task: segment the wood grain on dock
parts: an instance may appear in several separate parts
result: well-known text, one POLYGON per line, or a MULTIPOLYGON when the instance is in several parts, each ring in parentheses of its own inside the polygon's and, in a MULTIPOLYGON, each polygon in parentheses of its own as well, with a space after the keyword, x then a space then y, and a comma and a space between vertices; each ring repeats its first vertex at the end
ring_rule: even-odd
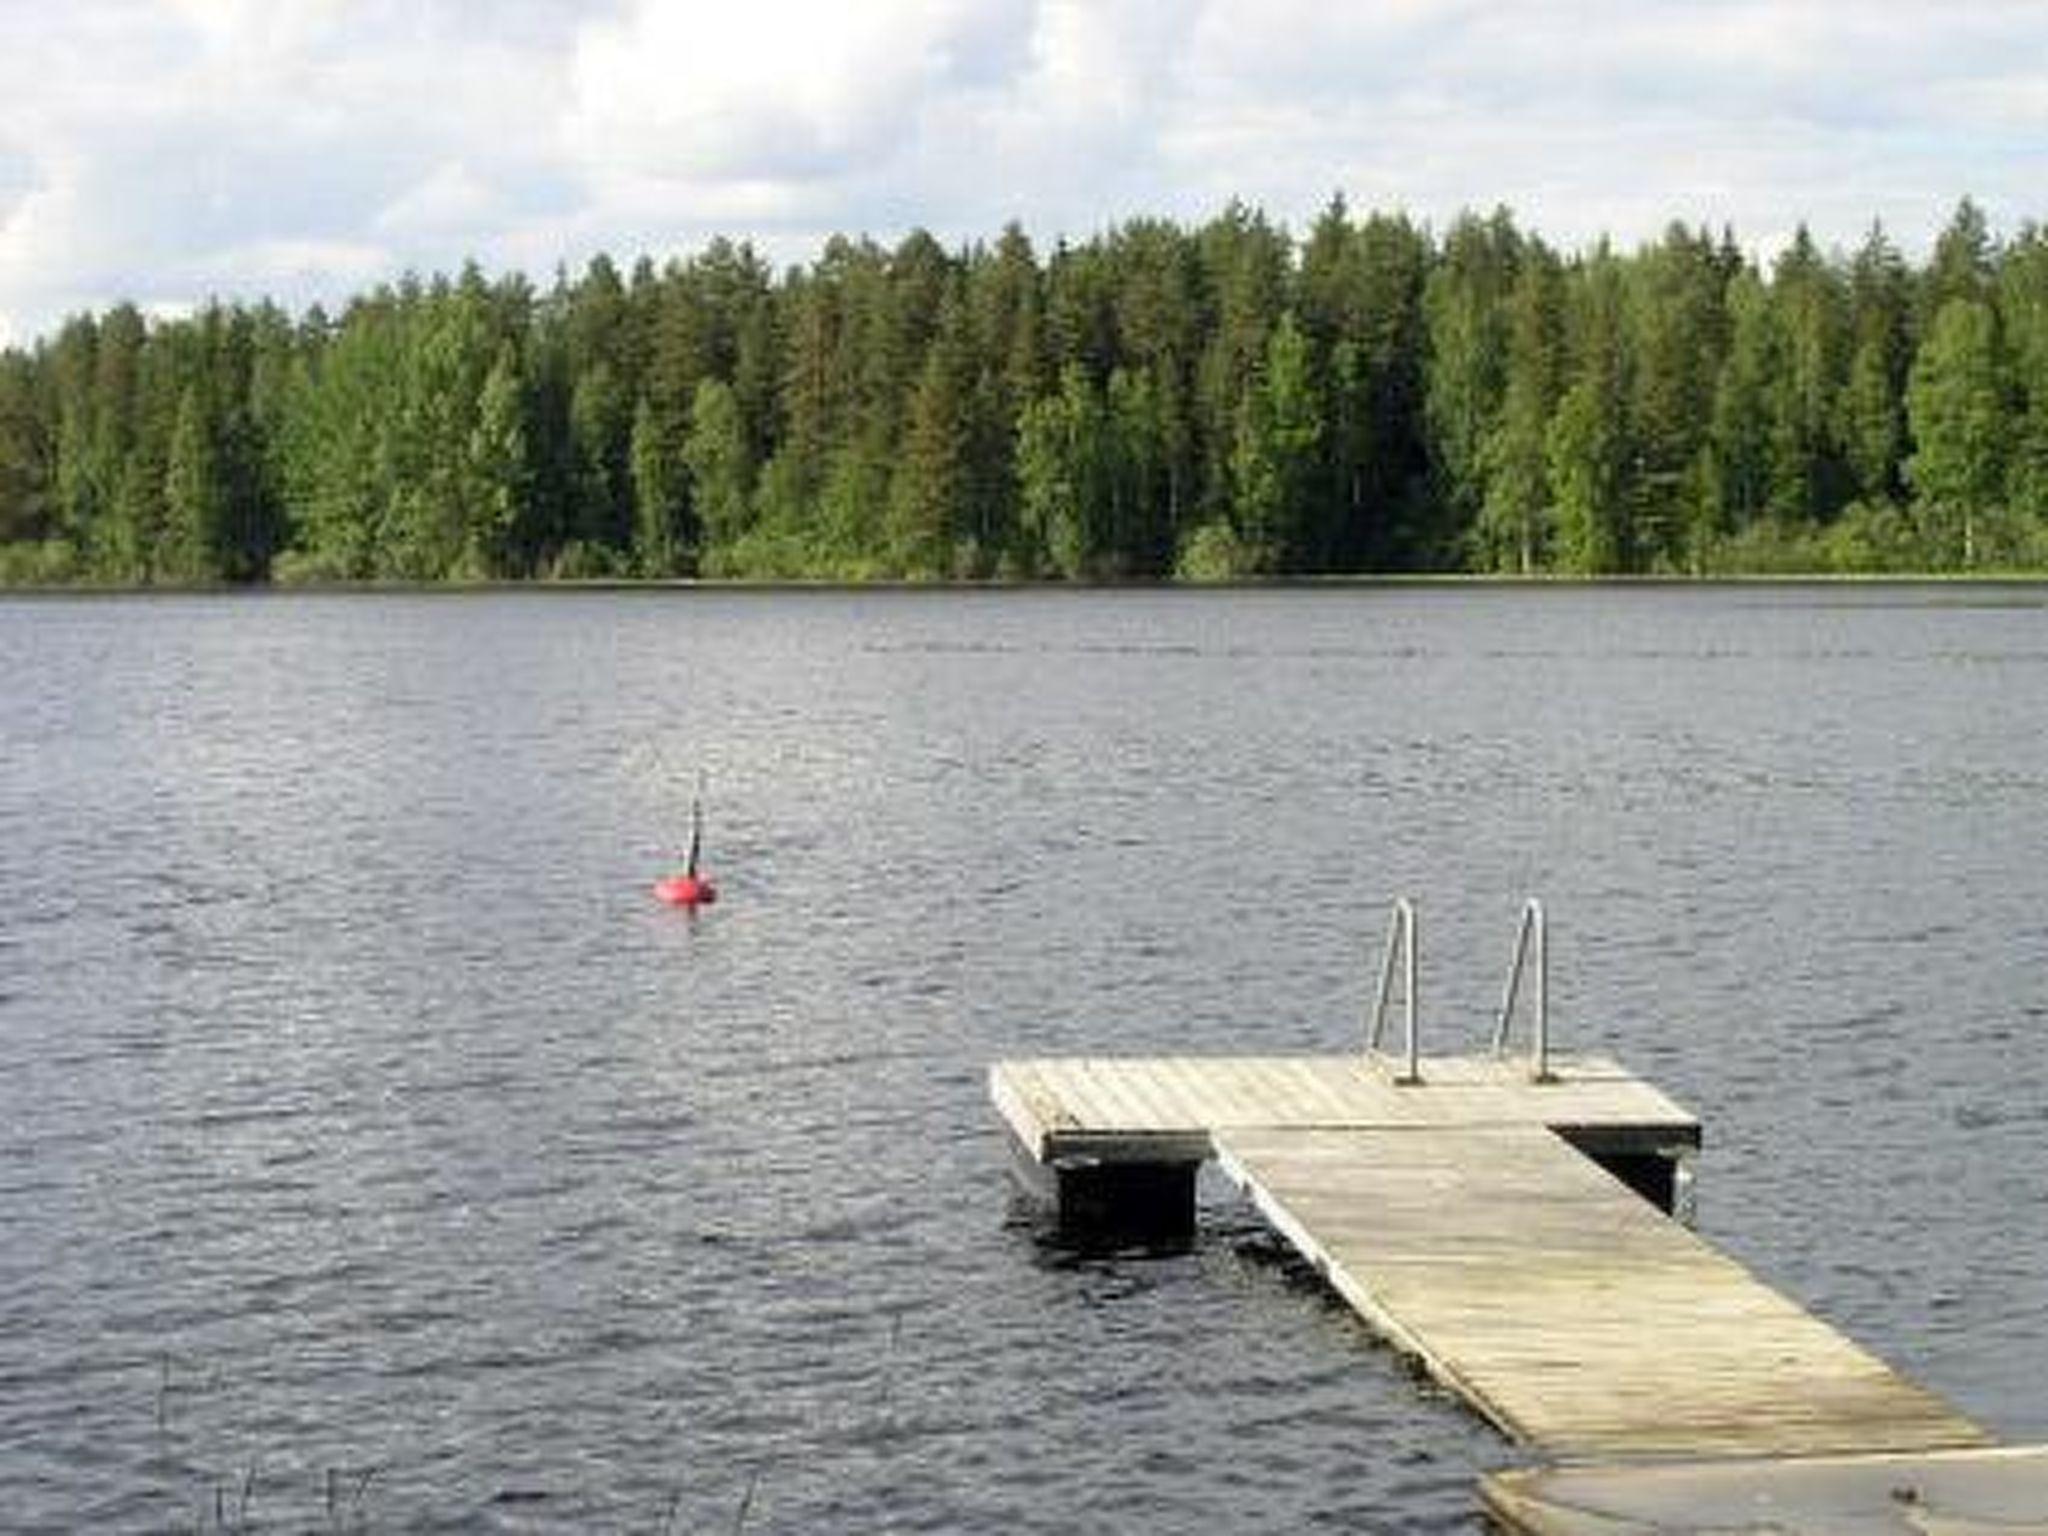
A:
POLYGON ((1561 1456, 1805 1455, 1849 1451, 1946 1449, 1989 1443, 1978 1427, 1635 1196, 1594 1163, 1539 1126, 1492 1125, 1337 1131, 1231 1129, 1215 1138, 1222 1167, 1359 1313, 1508 1434, 1561 1456))
POLYGON ((1138 1162, 1209 1157, 1212 1133, 1235 1128, 1370 1129, 1439 1125, 1534 1124, 1597 1136, 1616 1151, 1635 1141, 1646 1151, 1698 1146, 1699 1122, 1658 1090, 1602 1055, 1553 1058, 1553 1081, 1533 1084, 1521 1062, 1487 1056, 1429 1059, 1421 1086, 1403 1085, 1376 1059, 1356 1054, 1288 1057, 1077 1058, 997 1062, 991 1069, 990 1096, 1026 1152, 1044 1164, 1069 1155, 1138 1162))

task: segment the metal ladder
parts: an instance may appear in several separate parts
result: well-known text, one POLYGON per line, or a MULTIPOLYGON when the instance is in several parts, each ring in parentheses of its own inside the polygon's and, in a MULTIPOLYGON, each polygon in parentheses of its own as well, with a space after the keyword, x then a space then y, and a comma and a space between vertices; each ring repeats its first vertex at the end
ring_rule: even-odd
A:
MULTIPOLYGON (((1414 903, 1404 896, 1394 902, 1381 962, 1374 1002, 1367 1024, 1367 1055, 1386 1060, 1383 1046, 1397 963, 1403 975, 1403 1048, 1391 1080, 1399 1086, 1416 1086, 1422 1083, 1418 1021, 1418 926, 1414 903)), ((1495 1023, 1490 1053, 1498 1059, 1507 1057, 1512 1022, 1525 970, 1534 972, 1533 1032, 1529 1079, 1538 1084, 1556 1081, 1549 1064, 1548 1015, 1547 924, 1542 902, 1532 898, 1525 902, 1516 936, 1510 969, 1495 1023)))

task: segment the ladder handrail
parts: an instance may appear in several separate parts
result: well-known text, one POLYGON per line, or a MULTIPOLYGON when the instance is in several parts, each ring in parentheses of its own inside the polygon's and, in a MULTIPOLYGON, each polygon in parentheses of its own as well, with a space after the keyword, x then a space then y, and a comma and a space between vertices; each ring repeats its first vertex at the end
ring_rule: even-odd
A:
POLYGON ((1394 1078, 1400 1084, 1418 1084, 1421 1080, 1419 1065, 1417 928, 1415 907, 1405 896, 1394 903, 1381 966, 1376 996, 1367 1034, 1367 1054, 1379 1055, 1397 954, 1403 959, 1404 1001, 1405 1068, 1394 1078))
POLYGON ((1548 1011, 1547 922, 1542 902, 1532 897, 1525 902, 1517 933, 1511 966, 1496 1023, 1491 1053, 1498 1059, 1506 1054, 1511 1023, 1525 964, 1533 943, 1535 978, 1534 1025, 1531 1055, 1531 1080, 1538 1083, 1553 1081, 1548 1058, 1548 1011))

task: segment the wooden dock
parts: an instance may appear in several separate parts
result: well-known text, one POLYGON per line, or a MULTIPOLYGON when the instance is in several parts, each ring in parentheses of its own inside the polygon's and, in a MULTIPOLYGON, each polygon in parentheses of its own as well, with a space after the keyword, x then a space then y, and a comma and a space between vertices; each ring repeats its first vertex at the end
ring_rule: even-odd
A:
POLYGON ((1994 1453, 1983 1429, 1711 1248, 1680 1222, 1699 1123, 1660 1092, 1604 1057, 1555 1058, 1539 1082, 1523 1063, 1488 1056, 1429 1060, 1414 1083, 1388 1058, 1367 1056, 1020 1060, 994 1065, 989 1087, 1027 1180, 1053 1203, 1071 1237, 1168 1239, 1192 1233, 1195 1169, 1211 1157, 1358 1313, 1505 1433, 1566 1465, 1485 1479, 1487 1506, 1511 1529, 1543 1536, 1720 1529, 2048 1532, 2048 1453, 1994 1453))

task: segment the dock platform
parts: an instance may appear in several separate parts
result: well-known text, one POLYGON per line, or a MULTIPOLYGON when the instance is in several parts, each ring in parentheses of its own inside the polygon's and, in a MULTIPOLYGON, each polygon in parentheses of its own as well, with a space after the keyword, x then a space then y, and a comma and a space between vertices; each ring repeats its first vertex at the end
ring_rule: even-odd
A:
POLYGON ((1560 1465, 1484 1479, 1486 1505, 1511 1530, 1545 1536, 1721 1530, 2048 1530, 2048 1450, 1997 1452, 1985 1430, 1714 1250, 1685 1225, 1698 1119, 1605 1056, 1553 1058, 1538 1072, 1498 1056, 1429 1059, 1417 1072, 1375 1052, 1353 1056, 1027 1060, 996 1063, 989 1086, 1022 1173, 1078 1241, 1107 1232, 1151 1241, 1192 1232, 1196 1169, 1211 1158, 1366 1321, 1504 1432, 1560 1465))

